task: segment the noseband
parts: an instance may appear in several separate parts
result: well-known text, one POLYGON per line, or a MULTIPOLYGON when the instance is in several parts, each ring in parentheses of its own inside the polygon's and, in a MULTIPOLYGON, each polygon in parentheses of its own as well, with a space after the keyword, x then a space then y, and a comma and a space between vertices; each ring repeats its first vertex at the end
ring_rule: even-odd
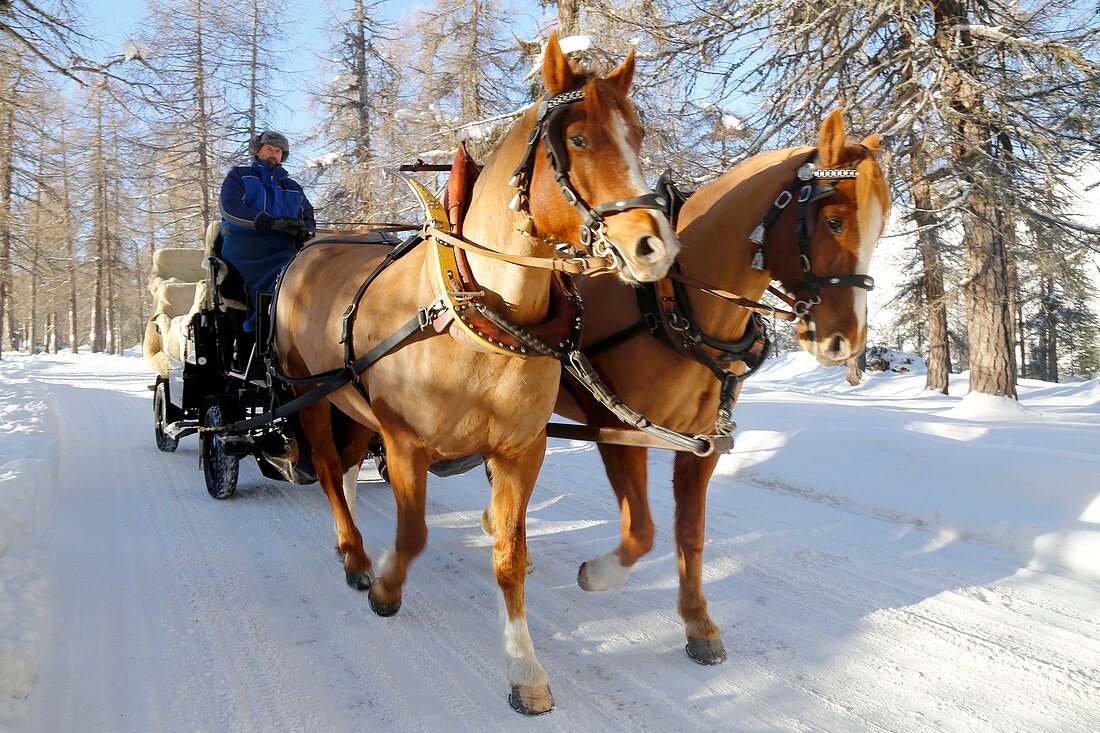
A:
POLYGON ((530 218, 529 197, 539 139, 543 141, 547 158, 554 169, 555 178, 566 201, 581 214, 580 244, 596 256, 611 258, 616 268, 622 268, 624 264, 622 256, 607 237, 605 217, 634 209, 651 209, 665 212, 667 199, 660 194, 652 192, 636 197, 590 206, 569 179, 569 156, 562 130, 562 122, 570 106, 584 99, 584 89, 577 89, 540 101, 536 114, 536 124, 529 137, 525 154, 510 180, 510 185, 518 190, 510 205, 511 210, 524 213, 530 218))
POLYGON ((874 279, 866 274, 832 275, 818 275, 814 273, 810 259, 809 245, 815 231, 818 201, 835 193, 835 187, 827 183, 814 185, 816 181, 854 179, 858 176, 856 168, 817 168, 813 162, 807 162, 798 169, 795 181, 777 196, 770 211, 750 235, 750 241, 758 245, 752 261, 752 269, 765 270, 764 257, 764 241, 771 227, 787 205, 796 200, 799 205, 797 216, 798 245, 799 249, 798 261, 804 279, 792 288, 795 312, 803 319, 809 338, 815 339, 815 326, 812 315, 813 306, 821 303, 820 289, 827 286, 851 286, 869 291, 874 289, 874 279), (805 299, 798 299, 799 293, 805 291, 805 299))

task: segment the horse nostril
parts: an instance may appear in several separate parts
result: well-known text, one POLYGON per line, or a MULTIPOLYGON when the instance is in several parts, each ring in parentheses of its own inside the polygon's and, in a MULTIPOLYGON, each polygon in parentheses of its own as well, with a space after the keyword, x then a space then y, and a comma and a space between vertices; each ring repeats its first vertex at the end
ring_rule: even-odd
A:
POLYGON ((639 239, 636 248, 637 255, 642 258, 652 259, 657 250, 654 245, 656 241, 654 237, 646 236, 639 239))

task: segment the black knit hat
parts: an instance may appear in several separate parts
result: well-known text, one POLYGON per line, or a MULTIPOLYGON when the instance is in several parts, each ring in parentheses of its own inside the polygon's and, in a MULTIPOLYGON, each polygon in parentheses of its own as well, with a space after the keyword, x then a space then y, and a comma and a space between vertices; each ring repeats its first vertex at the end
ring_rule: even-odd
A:
POLYGON ((285 136, 278 132, 272 131, 265 131, 253 137, 248 148, 253 157, 257 156, 262 145, 268 144, 280 149, 282 152, 282 157, 281 162, 285 162, 289 156, 290 149, 288 140, 285 136))

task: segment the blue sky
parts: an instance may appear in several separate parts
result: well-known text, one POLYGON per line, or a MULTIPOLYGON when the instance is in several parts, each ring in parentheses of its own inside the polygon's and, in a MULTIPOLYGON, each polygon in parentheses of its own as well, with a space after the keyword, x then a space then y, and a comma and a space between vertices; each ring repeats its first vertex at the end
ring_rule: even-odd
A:
MULTIPOLYGON (((315 119, 308 105, 307 91, 323 81, 330 73, 319 65, 317 55, 324 52, 329 40, 321 28, 330 12, 328 4, 318 1, 295 2, 291 0, 280 12, 279 22, 283 23, 286 43, 291 49, 280 62, 280 73, 274 81, 277 88, 286 92, 280 98, 286 108, 278 110, 266 124, 287 134, 294 148, 294 161, 299 164, 307 158, 325 152, 304 144, 303 135, 315 126, 315 119)), ((88 12, 84 18, 88 34, 97 41, 98 47, 90 50, 89 55, 95 59, 106 59, 119 53, 125 41, 139 34, 139 24, 146 13, 147 0, 86 0, 88 12)), ((515 17, 518 27, 534 27, 553 8, 544 8, 533 1, 513 5, 522 8, 515 17)), ((383 15, 391 19, 401 18, 423 2, 393 0, 381 4, 379 9, 383 15)))
MULTIPOLYGON (((307 103, 306 90, 321 78, 322 70, 318 68, 316 54, 323 51, 327 41, 321 27, 329 12, 328 6, 321 2, 291 3, 282 13, 280 21, 287 24, 284 33, 291 50, 281 62, 281 75, 274 83, 286 92, 282 100, 286 108, 277 112, 270 125, 286 133, 294 145, 313 125, 314 120, 307 103)), ((93 59, 106 59, 120 52, 125 41, 139 34, 139 24, 146 13, 147 0, 93 0, 87 4, 88 12, 85 18, 88 34, 98 42, 98 47, 92 50, 93 59)), ((422 3, 396 0, 381 5, 385 15, 395 18, 401 17, 422 3)), ((299 162, 318 152, 299 145, 295 150, 295 157, 299 162)))

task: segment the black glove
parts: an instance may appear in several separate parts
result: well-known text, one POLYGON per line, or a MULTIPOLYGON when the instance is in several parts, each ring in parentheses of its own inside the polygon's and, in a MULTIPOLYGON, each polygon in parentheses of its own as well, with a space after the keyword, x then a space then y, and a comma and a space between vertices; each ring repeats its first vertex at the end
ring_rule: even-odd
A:
POLYGON ((293 238, 296 237, 303 227, 302 222, 298 219, 286 217, 280 217, 274 219, 270 227, 272 231, 283 233, 293 238))
POLYGON ((253 222, 255 230, 259 232, 265 232, 270 231, 275 220, 274 218, 265 212, 260 211, 253 222))

